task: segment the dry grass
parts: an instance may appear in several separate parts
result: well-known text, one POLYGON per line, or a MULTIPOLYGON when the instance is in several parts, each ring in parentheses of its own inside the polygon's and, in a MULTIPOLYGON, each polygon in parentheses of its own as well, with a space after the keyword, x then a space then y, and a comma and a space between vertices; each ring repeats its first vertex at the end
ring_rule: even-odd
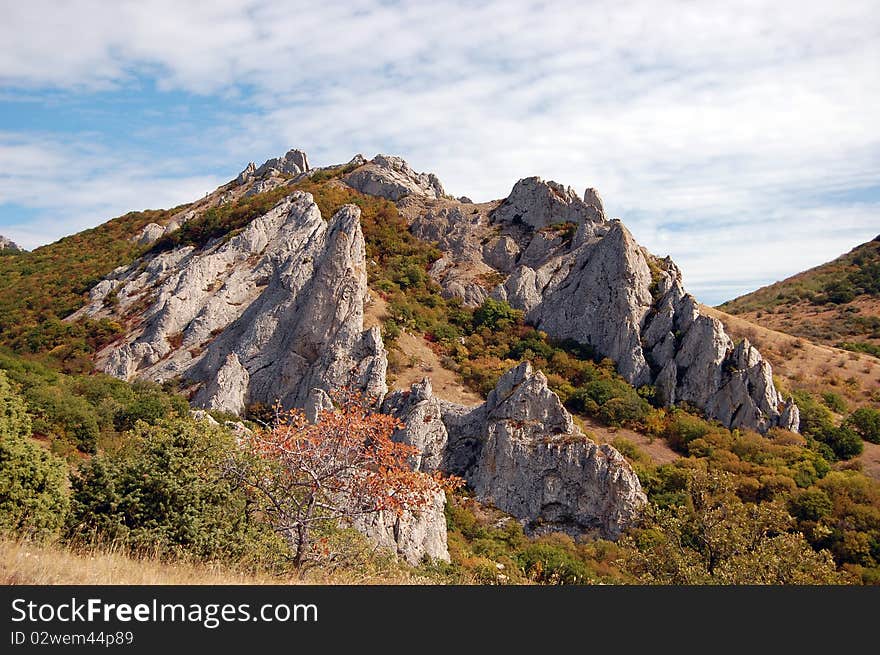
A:
POLYGON ((59 584, 144 585, 222 585, 295 583, 295 578, 280 578, 237 572, 224 566, 177 561, 172 563, 150 558, 129 556, 117 548, 92 548, 80 550, 71 550, 55 544, 44 544, 2 537, 0 541, 0 585, 26 584, 50 585, 59 584))
POLYGON ((880 360, 865 354, 848 352, 825 345, 821 345, 771 329, 764 325, 763 319, 757 319, 758 323, 753 323, 740 316, 734 316, 707 306, 701 306, 701 311, 720 320, 729 334, 736 339, 746 337, 756 346, 772 365, 774 374, 790 389, 801 389, 817 394, 833 391, 842 395, 849 401, 859 404, 873 401, 873 395, 880 387, 880 360))
MULTIPOLYGON (((441 399, 469 406, 480 404, 483 400, 479 395, 464 386, 455 372, 443 366, 439 357, 423 337, 402 331, 392 347, 398 350, 403 365, 394 373, 393 380, 389 378, 389 387, 398 390, 409 390, 412 384, 420 382, 426 377, 430 378, 434 394, 441 399)), ((365 309, 364 328, 380 326, 387 317, 387 303, 375 293, 371 291, 371 300, 365 309)))
POLYGON ((658 465, 668 464, 680 459, 681 455, 673 450, 663 438, 649 436, 626 428, 609 427, 588 416, 580 415, 577 418, 581 428, 592 438, 599 443, 613 444, 614 440, 618 438, 626 439, 635 445, 658 465))
POLYGON ((291 573, 279 576, 235 570, 228 565, 190 562, 180 560, 169 562, 147 557, 134 557, 117 548, 94 548, 72 549, 56 544, 45 544, 0 536, 0 585, 248 585, 309 584, 388 584, 392 585, 433 584, 437 582, 403 565, 389 570, 373 572, 342 571, 331 573, 316 570, 303 581, 291 573))

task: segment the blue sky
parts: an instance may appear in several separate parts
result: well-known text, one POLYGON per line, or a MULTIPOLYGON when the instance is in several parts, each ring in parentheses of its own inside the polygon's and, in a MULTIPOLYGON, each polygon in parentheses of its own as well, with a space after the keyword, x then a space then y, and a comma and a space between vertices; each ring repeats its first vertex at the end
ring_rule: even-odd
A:
POLYGON ((679 263, 687 286, 700 300, 713 304, 827 260, 880 233, 880 17, 875 0, 827 3, 775 2, 384 2, 376 0, 319 3, 260 1, 4 2, 0 32, 0 233, 32 248, 129 210, 170 206, 194 199, 235 176, 250 160, 259 163, 294 146, 306 150, 315 165, 344 162, 357 152, 400 154, 418 170, 436 171, 449 192, 482 200, 505 197, 517 179, 536 174, 577 188, 598 187, 610 214, 623 219, 644 246, 679 263))

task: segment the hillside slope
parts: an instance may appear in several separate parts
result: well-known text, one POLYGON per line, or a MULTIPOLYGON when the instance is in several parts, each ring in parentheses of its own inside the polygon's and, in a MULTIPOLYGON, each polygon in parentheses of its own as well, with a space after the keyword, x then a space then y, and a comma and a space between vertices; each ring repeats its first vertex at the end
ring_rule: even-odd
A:
POLYGON ((873 240, 860 245, 830 262, 805 271, 720 305, 719 309, 775 330, 806 338, 816 342, 868 353, 880 357, 880 235, 873 240))

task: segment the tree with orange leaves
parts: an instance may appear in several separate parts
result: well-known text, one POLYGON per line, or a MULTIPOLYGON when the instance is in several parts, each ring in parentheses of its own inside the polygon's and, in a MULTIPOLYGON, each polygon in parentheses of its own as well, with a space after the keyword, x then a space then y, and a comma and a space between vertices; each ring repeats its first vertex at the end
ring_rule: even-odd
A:
POLYGON ((391 416, 373 412, 357 393, 344 392, 337 395, 337 408, 321 411, 315 423, 310 423, 301 410, 277 411, 274 425, 242 437, 244 446, 250 457, 235 465, 238 479, 252 490, 261 503, 263 514, 276 531, 284 537, 291 549, 293 566, 302 573, 326 557, 313 538, 316 528, 331 525, 350 525, 356 517, 379 512, 416 512, 427 507, 438 489, 458 486, 459 480, 413 471, 408 462, 417 451, 414 447, 392 441, 392 434, 403 425, 391 416))

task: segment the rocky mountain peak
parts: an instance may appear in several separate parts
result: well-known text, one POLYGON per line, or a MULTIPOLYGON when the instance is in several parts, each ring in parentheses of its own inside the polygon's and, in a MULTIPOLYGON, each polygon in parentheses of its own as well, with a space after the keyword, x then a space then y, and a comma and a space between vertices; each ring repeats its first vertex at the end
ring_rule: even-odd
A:
POLYGON ((570 187, 532 176, 517 182, 509 195, 484 216, 480 211, 464 213, 463 208, 429 203, 414 217, 411 228, 416 235, 440 245, 444 255, 429 271, 448 296, 455 296, 471 306, 480 305, 488 295, 525 312, 527 322, 558 340, 570 339, 593 348, 597 354, 615 361, 618 372, 634 386, 654 385, 659 398, 669 406, 685 400, 729 427, 743 427, 763 431, 775 426, 797 430, 797 412, 792 401, 780 398, 774 386, 769 365, 755 348, 734 345, 718 320, 700 314, 696 300, 683 289, 680 271, 669 258, 660 259, 647 252, 619 220, 607 220, 598 191, 589 187, 582 198, 570 187), (479 281, 497 275, 503 280, 487 292, 479 281))
POLYGON ((0 252, 6 251, 11 252, 22 252, 25 250, 19 246, 14 242, 10 239, 0 234, 0 252))
POLYGON ((601 201, 596 192, 586 194, 586 199, 581 199, 572 188, 552 181, 545 181, 539 177, 530 177, 519 180, 514 186, 511 192, 494 213, 495 219, 504 223, 522 224, 536 230, 559 224, 570 222, 579 225, 585 223, 600 223, 604 221, 604 212, 601 201))
POLYGON ((354 189, 366 194, 385 198, 396 202, 408 196, 420 196, 433 199, 444 198, 445 192, 439 179, 432 173, 416 173, 406 161, 399 157, 379 154, 344 177, 345 182, 354 189))
POLYGON ((273 170, 278 173, 288 175, 297 175, 309 171, 310 169, 306 153, 298 149, 291 149, 283 157, 270 159, 254 170, 254 176, 258 178, 272 175, 273 170))
POLYGON ((348 385, 379 399, 385 394, 386 355, 378 329, 363 330, 364 303, 368 299, 364 241, 360 226, 360 210, 354 205, 344 206, 325 222, 310 193, 294 192, 230 239, 196 249, 191 246, 153 255, 119 271, 93 289, 90 304, 80 313, 94 316, 128 312, 135 303, 143 306, 142 323, 123 340, 98 353, 98 367, 125 380, 138 377, 160 381, 179 376, 195 384, 193 403, 200 406, 239 414, 250 403, 272 404, 278 399, 287 407, 305 407, 313 388, 331 390, 348 385), (114 289, 119 302, 115 310, 105 306, 104 298, 114 289))

